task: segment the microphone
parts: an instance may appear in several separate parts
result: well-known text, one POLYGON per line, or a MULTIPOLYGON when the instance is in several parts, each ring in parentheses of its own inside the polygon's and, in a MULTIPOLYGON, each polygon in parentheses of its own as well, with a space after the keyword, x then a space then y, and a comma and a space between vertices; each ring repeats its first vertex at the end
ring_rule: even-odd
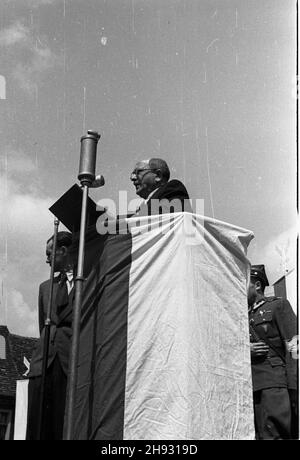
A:
POLYGON ((80 160, 78 178, 80 181, 90 185, 95 179, 95 170, 96 162, 97 144, 100 137, 97 131, 88 130, 86 135, 81 137, 81 143, 80 160))
POLYGON ((91 183, 89 187, 92 188, 97 188, 101 187, 105 184, 105 180, 103 176, 104 175, 98 175, 94 178, 96 179, 91 183))

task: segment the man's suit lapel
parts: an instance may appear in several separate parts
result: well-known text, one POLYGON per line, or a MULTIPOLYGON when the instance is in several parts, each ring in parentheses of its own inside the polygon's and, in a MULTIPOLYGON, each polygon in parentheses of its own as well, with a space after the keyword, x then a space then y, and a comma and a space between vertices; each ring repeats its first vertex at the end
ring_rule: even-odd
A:
POLYGON ((141 216, 140 217, 148 215, 148 208, 147 203, 143 202, 142 202, 139 208, 138 207, 138 211, 131 217, 141 216))
MULTIPOLYGON (((145 205, 146 207, 147 205, 147 214, 150 215, 152 214, 151 209, 151 202, 153 202, 153 200, 160 200, 161 198, 164 194, 164 192, 168 183, 160 187, 156 190, 148 201, 145 205)), ((157 209, 157 206, 155 206, 154 209, 157 209)))
MULTIPOLYGON (((68 296, 68 293, 66 298, 65 295, 63 299, 64 304, 60 304, 59 312, 57 316, 57 324, 59 324, 65 320, 72 312, 73 308, 73 303, 75 291, 75 287, 74 285, 70 292, 68 296)), ((61 301, 61 299, 58 299, 58 301, 61 301)))
POLYGON ((164 193, 165 185, 161 187, 160 187, 156 190, 155 191, 151 197, 147 202, 142 202, 138 211, 134 216, 136 215, 141 217, 144 216, 151 215, 151 201, 157 199, 158 201, 163 193, 164 193))

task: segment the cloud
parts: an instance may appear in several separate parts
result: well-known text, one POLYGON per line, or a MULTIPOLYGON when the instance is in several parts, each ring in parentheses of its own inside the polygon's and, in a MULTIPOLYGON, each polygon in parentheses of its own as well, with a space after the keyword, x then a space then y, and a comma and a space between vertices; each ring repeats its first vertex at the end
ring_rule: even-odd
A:
MULTIPOLYGON (((0 47, 6 48, 8 54, 10 59, 11 75, 21 89, 25 91, 29 96, 35 93, 37 85, 40 84, 44 76, 48 76, 48 72, 61 62, 60 58, 47 45, 42 43, 39 36, 32 30, 27 27, 20 21, 15 21, 13 24, 0 32, 0 47)), ((43 38, 44 43, 48 42, 43 36, 43 38)))
POLYGON ((9 290, 8 299, 8 305, 7 318, 10 332, 21 335, 25 336, 36 337, 38 336, 38 323, 37 312, 32 310, 29 306, 25 301, 21 292, 20 292, 15 289, 9 290))
POLYGON ((289 271, 296 268, 297 259, 296 261, 297 254, 296 250, 297 244, 297 227, 295 226, 275 236, 264 246, 259 245, 255 240, 251 244, 249 250, 249 258, 253 264, 265 264, 267 274, 270 284, 272 284, 285 274, 286 269, 289 271))
POLYGON ((0 75, 0 99, 6 99, 6 80, 4 76, 2 75, 0 75))
POLYGON ((32 245, 35 243, 29 243, 34 239, 40 240, 39 235, 44 233, 45 231, 49 232, 49 222, 51 225, 52 219, 48 209, 54 198, 41 196, 38 185, 35 181, 34 175, 32 173, 35 167, 23 152, 19 160, 12 161, 15 167, 14 171, 15 175, 5 174, 3 170, 0 176, 0 210, 1 216, 4 216, 2 223, 9 231, 9 239, 15 239, 15 246, 17 246, 19 238, 22 236, 22 245, 27 244, 32 245), (27 186, 28 176, 30 176, 31 185, 27 186))
POLYGON ((37 163, 31 157, 27 155, 20 149, 17 150, 9 146, 3 149, 3 154, 0 149, 0 169, 1 181, 0 188, 1 196, 13 196, 17 192, 23 195, 27 193, 33 194, 38 193, 40 177, 38 171, 37 163))
POLYGON ((17 150, 10 148, 6 148, 4 156, 8 159, 6 160, 7 166, 7 171, 6 171, 9 176, 12 176, 19 173, 23 174, 24 173, 30 173, 36 170, 37 167, 33 160, 24 153, 21 149, 17 150))
POLYGON ((30 36, 29 29, 23 25, 20 21, 16 21, 9 27, 0 31, 0 46, 8 46, 15 45, 15 44, 27 42, 30 36))
POLYGON ((47 208, 55 201, 52 197, 43 196, 39 190, 39 185, 36 181, 34 173, 36 166, 30 157, 20 150, 16 151, 8 149, 10 153, 7 157, 7 168, 0 168, 0 213, 1 217, 0 226, 0 275, 4 283, 4 296, 1 300, 0 315, 0 323, 6 322, 9 329, 13 332, 23 335, 38 336, 37 303, 39 284, 49 277, 49 267, 45 262, 45 244, 53 230, 53 217, 47 208), (25 187, 30 176, 30 183, 34 182, 34 187, 25 187), (4 311, 7 304, 7 311, 4 311))
POLYGON ((58 0, 10 0, 10 2, 20 6, 26 6, 30 8, 37 8, 44 5, 49 5, 57 2, 58 0))
POLYGON ((36 233, 41 231, 45 223, 49 221, 49 213, 48 208, 52 201, 48 199, 43 199, 28 195, 14 195, 16 196, 10 197, 9 204, 6 214, 8 220, 7 224, 10 231, 16 234, 16 236, 20 234, 32 236, 32 233, 36 233))
POLYGON ((32 57, 31 61, 29 65, 21 63, 18 63, 12 73, 13 77, 20 87, 22 89, 30 95, 34 94, 37 86, 40 82, 43 75, 49 70, 54 67, 57 61, 56 55, 48 48, 44 48, 42 49, 36 49, 32 57))
POLYGON ((25 2, 29 4, 29 6, 33 8, 38 7, 43 5, 52 4, 58 1, 56 0, 25 0, 25 2))

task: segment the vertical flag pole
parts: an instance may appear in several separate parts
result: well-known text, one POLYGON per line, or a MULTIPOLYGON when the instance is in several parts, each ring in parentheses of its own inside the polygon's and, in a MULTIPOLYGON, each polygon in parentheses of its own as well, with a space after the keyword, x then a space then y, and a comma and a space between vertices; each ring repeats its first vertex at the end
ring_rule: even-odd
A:
POLYGON ((45 423, 44 417, 45 413, 45 399, 46 377, 47 368, 48 362, 49 344, 50 336, 51 318, 54 280, 55 264, 56 251, 57 245, 57 236, 58 232, 59 220, 54 218, 54 230, 53 243, 51 257, 50 285, 50 289, 45 322, 44 325, 43 355, 42 367, 41 386, 40 399, 39 403, 38 424, 38 439, 41 440, 43 436, 43 430, 45 423))

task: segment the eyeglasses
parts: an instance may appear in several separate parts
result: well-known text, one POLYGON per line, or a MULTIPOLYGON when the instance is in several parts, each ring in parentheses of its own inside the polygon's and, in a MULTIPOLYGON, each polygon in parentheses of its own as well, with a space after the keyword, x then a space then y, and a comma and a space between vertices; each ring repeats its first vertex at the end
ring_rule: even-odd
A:
POLYGON ((141 169, 136 169, 130 174, 130 178, 131 180, 133 176, 136 177, 142 172, 153 171, 155 171, 155 169, 149 168, 139 168, 141 169))

